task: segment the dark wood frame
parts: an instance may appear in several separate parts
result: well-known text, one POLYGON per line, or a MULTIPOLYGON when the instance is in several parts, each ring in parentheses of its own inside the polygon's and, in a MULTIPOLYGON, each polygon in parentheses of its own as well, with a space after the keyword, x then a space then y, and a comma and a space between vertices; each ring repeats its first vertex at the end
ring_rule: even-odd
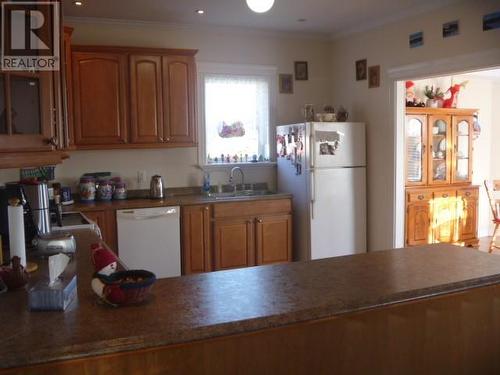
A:
POLYGON ((279 93, 282 94, 293 94, 294 90, 293 79, 293 75, 291 74, 279 74, 279 93), (286 82, 284 81, 288 81, 290 87, 286 87, 286 82))
POLYGON ((376 88, 380 87, 380 65, 376 65, 374 66, 370 66, 368 69, 368 82, 369 88, 376 88))
POLYGON ((356 81, 359 81, 366 80, 368 75, 367 60, 367 59, 356 60, 355 65, 356 81))
POLYGON ((294 66, 295 80, 300 81, 304 81, 308 80, 308 62, 306 61, 294 61, 294 66), (303 69, 302 73, 301 69, 303 69))

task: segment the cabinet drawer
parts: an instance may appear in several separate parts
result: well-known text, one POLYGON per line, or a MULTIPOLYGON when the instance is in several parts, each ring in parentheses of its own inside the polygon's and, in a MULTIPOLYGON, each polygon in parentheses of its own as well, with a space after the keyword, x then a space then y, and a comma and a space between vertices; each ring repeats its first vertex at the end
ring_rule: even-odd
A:
POLYGON ((452 190, 447 190, 445 191, 435 191, 434 193, 434 197, 435 199, 442 198, 446 199, 447 198, 456 197, 456 191, 452 190))
POLYGON ((411 203, 419 202, 424 201, 428 201, 432 199, 432 192, 422 191, 416 191, 414 192, 408 192, 407 195, 408 202, 411 203))
POLYGON ((470 188, 466 189, 461 189, 457 191, 457 195, 458 197, 469 198, 477 198, 479 194, 479 189, 477 188, 470 188))
POLYGON ((237 202, 219 203, 214 205, 214 218, 229 217, 245 217, 262 215, 280 213, 291 213, 291 199, 277 199, 275 200, 248 201, 246 202, 237 202))

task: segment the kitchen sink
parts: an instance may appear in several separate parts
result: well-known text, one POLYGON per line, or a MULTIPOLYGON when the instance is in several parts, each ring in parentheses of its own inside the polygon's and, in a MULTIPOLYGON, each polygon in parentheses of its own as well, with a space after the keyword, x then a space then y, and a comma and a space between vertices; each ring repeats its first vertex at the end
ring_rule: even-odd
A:
POLYGON ((236 190, 238 191, 228 192, 224 192, 214 193, 210 196, 215 197, 215 199, 239 198, 244 197, 261 196, 266 195, 270 195, 274 194, 274 193, 267 190, 236 190))

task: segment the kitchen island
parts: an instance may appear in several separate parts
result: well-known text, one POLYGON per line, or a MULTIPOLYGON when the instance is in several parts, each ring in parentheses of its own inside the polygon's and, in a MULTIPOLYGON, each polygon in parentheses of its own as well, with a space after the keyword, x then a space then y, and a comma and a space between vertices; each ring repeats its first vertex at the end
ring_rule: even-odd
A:
POLYGON ((160 280, 154 285, 151 298, 144 305, 115 308, 100 303, 89 287, 93 270, 89 255, 90 244, 99 240, 92 231, 75 231, 77 240, 78 298, 66 312, 28 312, 26 290, 19 290, 0 295, 0 315, 2 322, 0 343, 0 373, 13 374, 214 374, 293 374, 420 373, 497 373, 500 369, 500 257, 449 245, 436 245, 419 248, 392 250, 321 260, 224 271, 160 280))

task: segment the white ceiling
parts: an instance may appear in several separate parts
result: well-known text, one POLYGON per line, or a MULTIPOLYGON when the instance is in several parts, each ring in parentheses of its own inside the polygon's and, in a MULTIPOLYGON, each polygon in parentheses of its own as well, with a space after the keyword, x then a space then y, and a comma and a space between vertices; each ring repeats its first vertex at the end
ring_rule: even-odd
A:
POLYGON ((494 69, 490 70, 485 70, 473 72, 466 74, 467 75, 472 77, 476 77, 495 81, 500 81, 500 69, 494 69))
POLYGON ((247 28, 276 31, 317 33, 331 36, 369 29, 393 21, 429 11, 461 0, 276 0, 273 8, 267 14, 256 14, 248 9, 244 0, 84 0, 84 6, 78 7, 73 4, 73 0, 63 0, 63 7, 66 16, 128 20, 177 24, 193 24, 242 27, 247 28), (196 8, 205 10, 205 14, 201 16, 195 13, 196 8), (302 18, 307 20, 304 22, 297 22, 302 18))

